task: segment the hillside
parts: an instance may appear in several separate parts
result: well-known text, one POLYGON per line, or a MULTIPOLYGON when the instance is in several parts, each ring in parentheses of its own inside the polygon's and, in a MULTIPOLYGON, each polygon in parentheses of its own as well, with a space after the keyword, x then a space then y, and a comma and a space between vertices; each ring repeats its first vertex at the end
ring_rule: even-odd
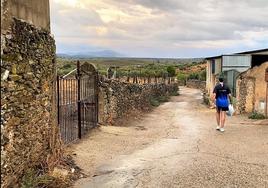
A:
MULTIPOLYGON (((126 75, 129 71, 134 74, 141 74, 145 76, 148 75, 161 75, 167 72, 167 67, 172 66, 177 70, 177 73, 180 72, 187 74, 190 72, 199 72, 204 70, 203 59, 199 58, 189 59, 174 59, 160 58, 156 59, 152 58, 89 58, 87 59, 79 59, 81 63, 86 62, 92 63, 97 67, 98 71, 102 74, 106 74, 107 68, 112 67, 116 68, 119 74, 126 75)), ((58 72, 60 75, 64 75, 76 68, 76 63, 77 59, 61 58, 57 58, 57 62, 58 72)))

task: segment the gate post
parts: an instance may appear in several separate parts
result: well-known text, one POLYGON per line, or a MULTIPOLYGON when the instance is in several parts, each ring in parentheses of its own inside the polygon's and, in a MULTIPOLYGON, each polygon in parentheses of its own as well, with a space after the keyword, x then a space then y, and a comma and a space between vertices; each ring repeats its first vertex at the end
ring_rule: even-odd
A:
POLYGON ((80 81, 81 76, 80 71, 80 61, 77 61, 77 95, 78 99, 77 103, 78 109, 78 138, 81 139, 81 134, 82 136, 81 131, 82 131, 81 128, 82 130, 81 123, 81 98, 80 93, 81 81, 80 83, 81 79, 80 81))
POLYGON ((57 87, 57 117, 58 125, 60 125, 60 109, 59 111, 60 107, 60 82, 59 84, 60 80, 59 76, 57 76, 57 82, 56 80, 57 84, 56 83, 57 87))
POLYGON ((99 100, 99 75, 97 71, 96 70, 95 78, 94 91, 95 89, 94 93, 95 91, 94 95, 95 93, 95 124, 94 126, 98 125, 99 121, 99 103, 98 98, 99 100))

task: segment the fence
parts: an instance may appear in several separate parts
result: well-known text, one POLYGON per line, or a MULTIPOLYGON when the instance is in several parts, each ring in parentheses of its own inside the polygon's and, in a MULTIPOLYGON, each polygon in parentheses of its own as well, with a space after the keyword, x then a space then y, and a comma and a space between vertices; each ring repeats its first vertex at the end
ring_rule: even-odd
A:
POLYGON ((175 81, 175 77, 171 77, 168 72, 161 72, 163 73, 157 72, 153 73, 153 71, 149 71, 148 68, 146 70, 142 70, 142 66, 133 66, 133 71, 132 69, 128 69, 128 70, 124 67, 116 66, 112 66, 108 68, 105 76, 109 79, 114 79, 122 82, 126 82, 139 84, 158 83, 163 83, 167 84, 174 83, 175 81))
POLYGON ((86 132, 97 125, 98 117, 98 74, 94 66, 85 62, 81 67, 79 60, 77 63, 77 69, 74 71, 75 75, 71 74, 64 77, 57 77, 57 90, 58 118, 58 122, 60 129, 60 136, 64 143, 70 143, 76 140, 81 138, 86 132))
POLYGON ((164 83, 168 84, 173 83, 175 82, 175 78, 173 77, 167 77, 169 78, 161 77, 153 77, 149 76, 145 77, 146 76, 142 77, 137 76, 129 77, 123 76, 125 77, 114 78, 120 81, 125 82, 140 84, 144 84, 157 83, 164 83))

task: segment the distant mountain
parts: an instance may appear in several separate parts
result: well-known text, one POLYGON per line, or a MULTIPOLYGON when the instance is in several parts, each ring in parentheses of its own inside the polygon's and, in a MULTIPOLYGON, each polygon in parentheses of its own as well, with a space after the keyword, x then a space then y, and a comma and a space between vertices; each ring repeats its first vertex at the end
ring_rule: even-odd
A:
POLYGON ((111 50, 103 50, 99 51, 95 51, 83 52, 71 53, 65 54, 67 53, 59 53, 58 52, 57 57, 63 58, 67 58, 84 59, 88 58, 103 57, 111 57, 109 58, 116 57, 124 57, 124 55, 111 50))

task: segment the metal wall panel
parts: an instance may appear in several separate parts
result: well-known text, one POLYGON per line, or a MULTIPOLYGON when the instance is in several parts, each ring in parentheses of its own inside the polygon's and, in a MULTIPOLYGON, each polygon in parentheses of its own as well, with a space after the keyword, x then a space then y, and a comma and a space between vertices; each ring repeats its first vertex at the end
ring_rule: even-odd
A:
POLYGON ((222 57, 223 59, 222 65, 225 67, 226 66, 239 66, 237 67, 243 66, 250 67, 251 65, 251 55, 242 55, 236 56, 236 55, 234 56, 224 56, 222 57))

